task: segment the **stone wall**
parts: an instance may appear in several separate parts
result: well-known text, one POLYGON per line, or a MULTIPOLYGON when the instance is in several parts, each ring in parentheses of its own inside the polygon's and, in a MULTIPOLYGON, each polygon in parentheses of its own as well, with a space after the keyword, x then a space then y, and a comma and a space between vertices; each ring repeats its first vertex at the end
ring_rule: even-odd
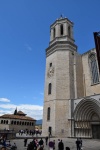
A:
POLYGON ((82 62, 82 58, 80 54, 76 53, 75 54, 76 59, 75 57, 76 64, 75 62, 76 68, 76 83, 77 93, 77 97, 75 98, 83 97, 84 95, 84 83, 83 79, 84 81, 83 67, 82 62))

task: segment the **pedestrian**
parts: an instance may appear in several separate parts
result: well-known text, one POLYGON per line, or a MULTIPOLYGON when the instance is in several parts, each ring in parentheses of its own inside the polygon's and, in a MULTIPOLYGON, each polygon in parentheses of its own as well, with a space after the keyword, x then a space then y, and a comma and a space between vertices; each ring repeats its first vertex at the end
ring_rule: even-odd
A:
POLYGON ((27 138, 25 138, 24 141, 24 147, 26 147, 27 143, 27 138))
POLYGON ((36 139, 34 137, 33 139, 28 145, 27 150, 37 150, 36 141, 36 139))
POLYGON ((49 150, 53 150, 54 148, 54 141, 49 141, 49 150))
POLYGON ((64 143, 61 141, 63 140, 61 140, 58 145, 59 150, 64 150, 64 143))
POLYGON ((49 139, 52 135, 51 131, 48 132, 49 137, 49 139))
POLYGON ((80 137, 80 148, 82 148, 82 139, 80 137))
POLYGON ((17 148, 16 143, 15 143, 11 146, 11 150, 16 150, 17 148))
POLYGON ((81 144, 79 139, 77 137, 76 144, 77 150, 80 150, 80 144, 81 144))
POLYGON ((11 145, 10 141, 9 140, 7 146, 10 147, 11 145))
POLYGON ((28 145, 27 150, 31 150, 34 149, 34 146, 32 142, 31 141, 28 145))
POLYGON ((60 139, 58 139, 58 150, 59 150, 59 145, 60 139))
POLYGON ((39 146, 42 147, 44 147, 44 142, 42 138, 41 138, 39 142, 39 146))
POLYGON ((54 144, 53 150, 55 150, 55 140, 53 140, 54 144))
POLYGON ((37 139, 35 139, 36 147, 37 150, 39 147, 39 143, 37 139))
MULTIPOLYGON (((32 149, 36 150, 37 148, 36 143, 36 139, 34 137, 31 143, 31 145, 32 149)), ((30 149, 29 148, 29 150, 30 150, 30 149)))
POLYGON ((45 140, 46 146, 48 143, 48 135, 47 137, 46 135, 45 140))
POLYGON ((4 137, 3 140, 3 144, 2 145, 6 147, 6 137, 4 137))

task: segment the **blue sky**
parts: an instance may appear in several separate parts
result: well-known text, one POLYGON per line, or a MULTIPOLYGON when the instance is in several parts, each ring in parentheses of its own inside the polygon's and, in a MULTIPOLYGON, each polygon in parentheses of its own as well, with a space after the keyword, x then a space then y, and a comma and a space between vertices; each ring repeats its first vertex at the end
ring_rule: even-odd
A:
POLYGON ((45 63, 46 58, 45 57, 45 49, 49 46, 50 34, 50 26, 56 19, 60 17, 61 13, 65 17, 74 22, 74 34, 75 42, 78 47, 78 52, 83 53, 95 47, 94 43, 93 32, 100 31, 100 20, 99 16, 100 12, 100 0, 83 0, 85 1, 77 0, 1 0, 0 3, 0 115, 7 113, 13 113, 14 109, 17 107, 18 110, 22 110, 23 112, 27 113, 27 115, 32 117, 36 119, 41 119, 43 110, 44 88, 45 63))

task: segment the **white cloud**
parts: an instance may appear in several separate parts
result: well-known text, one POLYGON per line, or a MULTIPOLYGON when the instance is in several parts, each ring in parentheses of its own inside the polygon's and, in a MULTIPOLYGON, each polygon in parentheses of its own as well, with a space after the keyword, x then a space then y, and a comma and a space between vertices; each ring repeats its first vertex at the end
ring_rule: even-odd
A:
POLYGON ((10 100, 6 98, 0 98, 0 101, 3 102, 10 102, 10 100))
POLYGON ((21 104, 17 105, 11 104, 0 104, 0 115, 6 114, 10 114, 14 113, 14 111, 16 108, 17 107, 18 112, 19 110, 22 111, 28 115, 26 116, 29 116, 37 120, 40 119, 42 119, 43 111, 43 106, 36 105, 26 104, 21 104))

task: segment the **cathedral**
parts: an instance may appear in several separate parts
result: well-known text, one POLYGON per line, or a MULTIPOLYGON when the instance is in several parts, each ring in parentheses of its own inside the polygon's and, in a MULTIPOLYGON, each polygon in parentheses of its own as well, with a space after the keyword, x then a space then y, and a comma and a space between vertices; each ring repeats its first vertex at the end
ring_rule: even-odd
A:
POLYGON ((74 137, 91 138, 95 138, 100 139, 100 81, 99 66, 98 68, 96 49, 94 48, 82 54, 77 51, 77 46, 75 43, 73 32, 73 23, 67 18, 61 17, 54 22, 50 27, 50 40, 48 48, 46 50, 46 60, 45 81, 44 100, 43 115, 42 132, 44 136, 48 136, 49 132, 53 137, 74 137))

